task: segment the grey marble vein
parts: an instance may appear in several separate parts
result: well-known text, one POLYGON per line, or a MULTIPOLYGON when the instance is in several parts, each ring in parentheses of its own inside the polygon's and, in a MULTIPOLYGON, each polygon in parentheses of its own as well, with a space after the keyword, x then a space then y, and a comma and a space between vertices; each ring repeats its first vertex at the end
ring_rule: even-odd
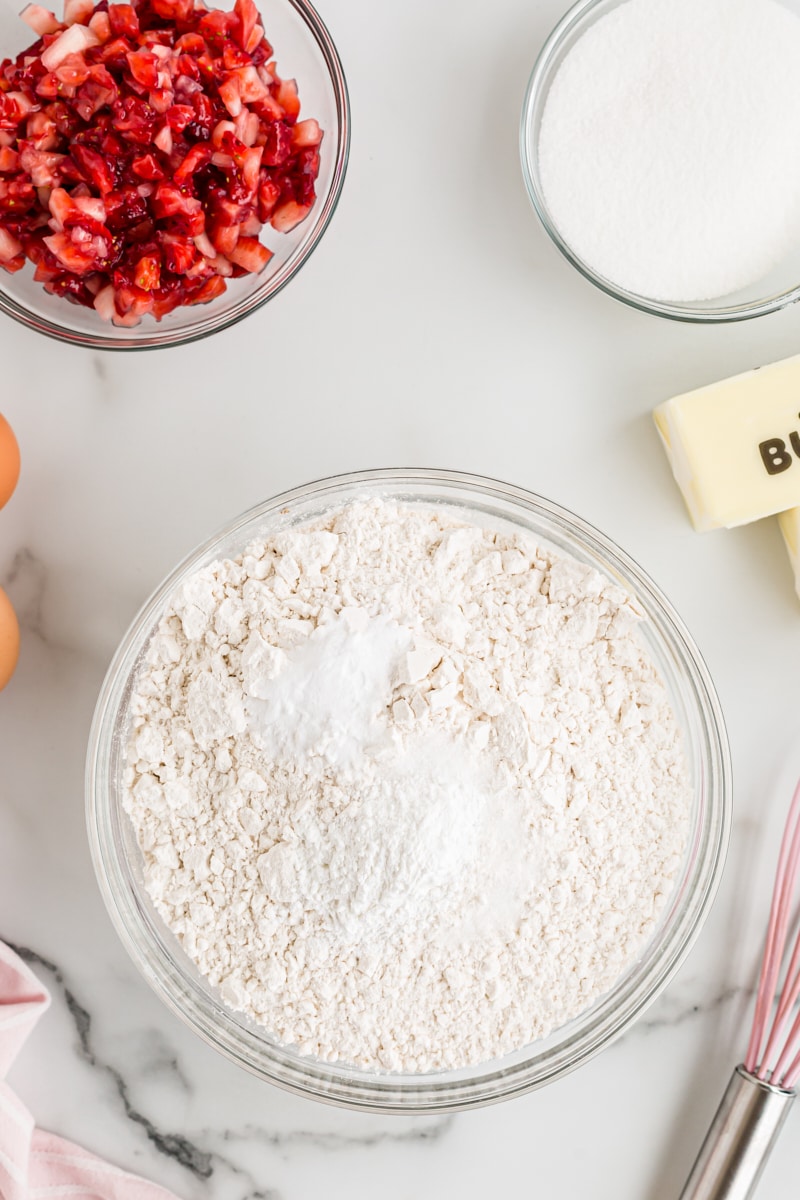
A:
POLYGON ((752 989, 739 986, 729 986, 705 1002, 697 1002, 687 1005, 676 999, 662 1000, 657 1014, 643 1018, 633 1027, 632 1034, 637 1031, 646 1032, 663 1028, 674 1028, 694 1019, 717 1011, 727 1006, 735 999, 752 993, 752 989))
POLYGON ((131 1101, 128 1087, 120 1072, 111 1064, 98 1059, 92 1047, 91 1036, 91 1015, 81 1004, 65 981, 62 971, 55 963, 32 950, 6 941, 7 945, 24 961, 47 972, 61 993, 76 1030, 80 1057, 92 1067, 106 1074, 112 1081, 122 1104, 125 1116, 143 1129, 148 1139, 159 1152, 176 1161, 198 1178, 207 1179, 213 1172, 212 1156, 181 1135, 163 1132, 143 1113, 136 1108, 131 1101))
MULTIPOLYGON (((208 1184, 221 1175, 240 1180, 245 1190, 241 1192, 240 1200, 281 1200, 278 1191, 263 1188, 250 1172, 217 1147, 233 1148, 246 1143, 284 1152, 300 1147, 326 1151, 341 1151, 376 1147, 380 1145, 411 1143, 432 1145, 441 1141, 451 1129, 455 1118, 451 1116, 428 1120, 423 1125, 395 1130, 390 1127, 372 1132, 347 1133, 298 1130, 276 1131, 251 1124, 238 1129, 203 1130, 200 1136, 208 1149, 184 1135, 162 1130, 132 1102, 130 1086, 116 1066, 98 1056, 92 1042, 92 1018, 66 981, 63 971, 56 963, 33 950, 4 939, 23 961, 47 974, 60 995, 75 1027, 80 1059, 111 1080, 125 1117, 140 1128, 157 1151, 184 1168, 198 1182, 208 1184)), ((157 1069, 169 1071, 183 1088, 190 1087, 175 1056, 161 1043, 154 1061, 157 1069)))
POLYGON ((22 628, 46 642, 47 638, 44 630, 43 609, 47 575, 44 563, 27 547, 21 547, 16 553, 2 583, 12 597, 16 613, 22 628))

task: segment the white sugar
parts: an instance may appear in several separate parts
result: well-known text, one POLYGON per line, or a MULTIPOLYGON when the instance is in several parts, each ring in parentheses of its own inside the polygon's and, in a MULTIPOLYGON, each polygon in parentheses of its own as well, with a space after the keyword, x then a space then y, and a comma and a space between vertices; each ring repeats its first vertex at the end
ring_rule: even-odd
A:
POLYGON ((800 18, 774 0, 628 0, 593 24, 565 56, 548 95, 540 129, 539 164, 543 191, 554 222, 565 241, 595 272, 635 293, 663 301, 697 301, 730 294, 766 276, 800 241, 800 18))

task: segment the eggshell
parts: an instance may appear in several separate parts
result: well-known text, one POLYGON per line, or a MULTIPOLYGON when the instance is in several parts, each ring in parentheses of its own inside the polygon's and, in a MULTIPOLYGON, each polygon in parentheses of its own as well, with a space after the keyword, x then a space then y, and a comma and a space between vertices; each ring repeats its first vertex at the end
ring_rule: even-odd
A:
POLYGON ((15 489, 20 471, 20 454, 18 444, 12 429, 4 417, 0 414, 0 509, 4 506, 10 498, 15 489))
POLYGON ((20 636, 18 622, 14 610, 6 593, 0 588, 0 691, 4 688, 11 678, 18 660, 20 636))

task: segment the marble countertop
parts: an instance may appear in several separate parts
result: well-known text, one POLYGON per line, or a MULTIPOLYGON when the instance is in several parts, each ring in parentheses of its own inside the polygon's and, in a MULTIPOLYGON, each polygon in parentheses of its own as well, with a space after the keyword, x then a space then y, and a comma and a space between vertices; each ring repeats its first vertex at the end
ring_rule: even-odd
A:
MULTIPOLYGON (((269 306, 234 329, 186 349, 124 357, 73 351, 4 321, 2 408, 18 434, 23 456, 21 486, 0 517, 0 577, 22 617, 23 645, 17 676, 0 698, 0 937, 21 948, 55 1001, 13 1069, 11 1081, 42 1124, 172 1188, 187 1200, 344 1200, 511 1197, 673 1200, 680 1188, 731 1068, 742 1057, 779 831, 800 761, 800 607, 775 521, 700 537, 691 531, 649 417, 654 404, 672 394, 799 351, 800 317, 791 311, 737 327, 700 328, 660 322, 617 306, 570 271, 539 229, 524 193, 517 159, 517 121, 529 67, 565 0, 388 4, 319 0, 348 72, 353 104, 353 156, 339 211, 317 252, 297 279, 269 306), (692 953, 670 987, 626 1036, 578 1072, 528 1097, 455 1117, 407 1119, 354 1114, 302 1100, 248 1077, 199 1041, 152 994, 117 941, 95 885, 83 827, 83 760, 94 701, 113 650, 144 598, 183 554, 234 514, 286 487, 351 468, 409 465, 449 467, 495 476, 541 492, 588 518, 629 551, 666 591, 696 638, 717 683, 732 742, 736 816, 727 868, 716 905, 692 953)), ((794 1111, 758 1193, 766 1200, 796 1193, 800 1111, 794 1111)))

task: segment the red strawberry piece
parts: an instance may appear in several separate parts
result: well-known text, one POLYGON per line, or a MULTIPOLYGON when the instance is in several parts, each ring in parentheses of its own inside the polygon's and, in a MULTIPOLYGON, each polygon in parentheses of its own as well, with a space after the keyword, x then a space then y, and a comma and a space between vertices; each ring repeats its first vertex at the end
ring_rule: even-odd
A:
POLYGON ((102 260, 103 245, 94 245, 89 239, 83 242, 74 240, 64 233, 57 233, 43 239, 45 244, 60 264, 69 271, 79 276, 95 270, 102 260))
POLYGON ((219 86, 219 95, 231 116, 235 118, 242 110, 243 107, 238 77, 233 74, 229 74, 219 86))
POLYGON ((184 54, 194 56, 199 56, 207 53, 207 44, 203 37, 197 32, 188 32, 181 35, 175 43, 175 50, 180 54, 184 54))
POLYGON ((221 254, 229 256, 239 240, 241 226, 237 224, 226 224, 220 221, 212 220, 209 227, 209 237, 215 249, 221 254))
POLYGON ((227 13, 220 10, 212 10, 204 15, 198 24, 197 31, 202 38, 206 41, 209 47, 218 51, 222 49, 223 43, 230 38, 234 27, 239 21, 234 13, 227 13))
POLYGON ((124 38, 114 38, 99 49, 96 56, 99 60, 111 68, 120 69, 127 63, 127 55, 131 49, 130 42, 124 38))
POLYGON ((98 291, 94 296, 93 305, 96 310, 103 319, 110 322, 116 317, 115 290, 111 283, 98 291))
POLYGON ((0 173, 16 173, 19 169, 19 153, 10 147, 4 147, 0 149, 0 173))
POLYGON ((178 24, 184 24, 190 21, 194 5, 192 0, 150 0, 153 11, 164 20, 178 24))
POLYGON ((15 259, 23 253, 23 248, 21 243, 16 239, 6 230, 0 227, 0 265, 5 265, 15 259))
POLYGON ((94 185, 103 196, 116 187, 116 179, 106 158, 95 150, 78 142, 74 142, 71 149, 72 157, 84 179, 89 183, 94 185))
POLYGON ((73 24, 49 42, 41 57, 41 61, 46 70, 52 71, 65 59, 70 55, 84 52, 94 46, 99 45, 99 40, 94 33, 82 24, 73 24))
POLYGON ((166 178, 166 173, 152 153, 147 153, 133 158, 131 162, 131 169, 135 175, 142 179, 153 181, 160 180, 166 178))
POLYGON ((132 77, 146 88, 155 88, 159 86, 159 70, 160 60, 152 53, 143 49, 127 54, 127 61, 132 77))
POLYGON ((190 269, 197 257, 197 250, 192 240, 171 234, 163 234, 161 238, 161 246, 166 269, 176 275, 183 275, 190 269))
POLYGON ((280 166, 287 162, 292 153, 293 147, 293 132, 291 127, 282 121, 276 121, 269 125, 264 146, 263 163, 268 166, 280 166))
POLYGON ((277 89, 277 100, 284 110, 287 117, 293 120, 296 119, 300 111, 300 104, 296 81, 292 79, 281 81, 277 89))
POLYGON ((258 239, 250 237, 240 237, 236 245, 228 255, 229 260, 249 273, 258 273, 265 268, 267 264, 273 256, 273 252, 261 243, 258 239))
POLYGON ((26 6, 19 15, 39 37, 61 31, 62 26, 53 13, 38 4, 31 3, 26 6))
POLYGON ((263 223, 268 223, 280 197, 280 188, 262 171, 257 193, 257 211, 259 220, 263 223))
POLYGON ((118 234, 132 229, 139 225, 147 218, 148 212, 147 202, 139 193, 135 187, 125 187, 109 193, 103 197, 107 212, 106 225, 113 233, 118 234))
POLYGON ((55 120, 45 111, 30 113, 27 119, 25 129, 25 138, 36 150, 50 150, 56 148, 59 144, 59 132, 55 120))
POLYGON ((156 113, 146 102, 134 97, 126 97, 113 105, 113 126, 126 140, 134 144, 143 145, 151 145, 156 118, 156 113))
POLYGON ((18 177, 7 181, 0 180, 0 211, 4 211, 14 218, 31 210, 36 206, 38 198, 35 190, 31 182, 23 178, 18 177))
POLYGON ((180 134, 195 120, 196 114, 193 106, 180 104, 174 104, 168 110, 166 114, 166 119, 171 130, 176 133, 180 134))
POLYGON ((206 303, 216 298, 224 293, 226 289, 226 284, 224 279, 219 275, 213 275, 202 284, 197 290, 190 294, 186 302, 190 304, 206 303))
POLYGON ((37 97, 43 100, 54 100, 64 95, 68 95, 69 89, 65 89, 64 86, 55 74, 51 72, 45 74, 37 81, 36 92, 37 97))
POLYGON ((160 285, 161 269, 160 259, 154 255, 142 256, 136 265, 134 280, 137 286, 144 291, 151 292, 157 289, 160 285))
POLYGON ((280 232, 288 232, 294 228, 306 218, 310 210, 310 206, 298 204, 294 201, 287 201, 276 208, 271 218, 271 226, 280 232))
MULTIPOLYGON (((72 54, 63 60, 53 72, 60 83, 76 88, 85 82, 89 77, 90 69, 82 54, 72 54)), ((58 93, 61 94, 61 88, 58 93)))
POLYGON ((294 146, 299 148, 316 147, 321 143, 322 135, 318 122, 313 119, 307 119, 296 124, 293 129, 292 134, 292 139, 294 146))
POLYGON ((239 45, 244 49, 248 49, 248 44, 250 37, 258 22, 259 16, 254 0, 235 0, 234 11, 238 19, 233 34, 239 45))
POLYGON ((23 141, 19 143, 21 148, 20 159, 20 166, 30 177, 34 187, 55 187, 59 181, 62 167, 66 160, 66 155, 44 152, 31 147, 28 143, 23 141))
POLYGON ((193 237, 203 233, 205 228, 205 219, 202 203, 198 198, 186 195, 173 185, 163 182, 158 184, 152 199, 153 212, 157 218, 169 219, 171 228, 176 232, 181 232, 193 237))
POLYGON ((179 167, 174 171, 173 178, 175 183, 180 187, 190 180, 199 167, 203 166, 211 159, 212 153, 211 146, 207 143, 201 143, 194 146, 184 158, 179 167))
POLYGON ((105 67, 99 66, 93 68, 90 76, 78 91, 73 107, 82 120, 87 122, 91 120, 92 116, 103 108, 114 104, 118 96, 118 91, 110 75, 108 84, 103 81, 100 72, 105 72, 105 67))
POLYGON ((263 82, 254 66, 250 65, 237 68, 232 72, 238 80, 240 97, 245 104, 250 104, 264 99, 269 93, 269 89, 263 82))
POLYGON ((112 32, 109 18, 107 13, 102 11, 96 11, 89 22, 89 27, 98 39, 101 44, 107 43, 112 37, 112 32))
POLYGON ((252 62, 251 56, 233 42, 231 41, 226 41, 222 49, 222 60, 221 65, 227 71, 250 66, 252 62))
POLYGON ((135 8, 129 4, 121 4, 111 3, 108 8, 108 16, 113 37, 125 37, 132 40, 136 40, 140 32, 139 22, 135 8))
POLYGON ((35 102, 22 93, 10 91, 4 94, 0 91, 0 129, 16 130, 20 122, 26 114, 36 107, 35 102))
POLYGON ((94 0, 65 0, 64 7, 64 25, 69 26, 78 23, 86 26, 94 13, 94 0))

